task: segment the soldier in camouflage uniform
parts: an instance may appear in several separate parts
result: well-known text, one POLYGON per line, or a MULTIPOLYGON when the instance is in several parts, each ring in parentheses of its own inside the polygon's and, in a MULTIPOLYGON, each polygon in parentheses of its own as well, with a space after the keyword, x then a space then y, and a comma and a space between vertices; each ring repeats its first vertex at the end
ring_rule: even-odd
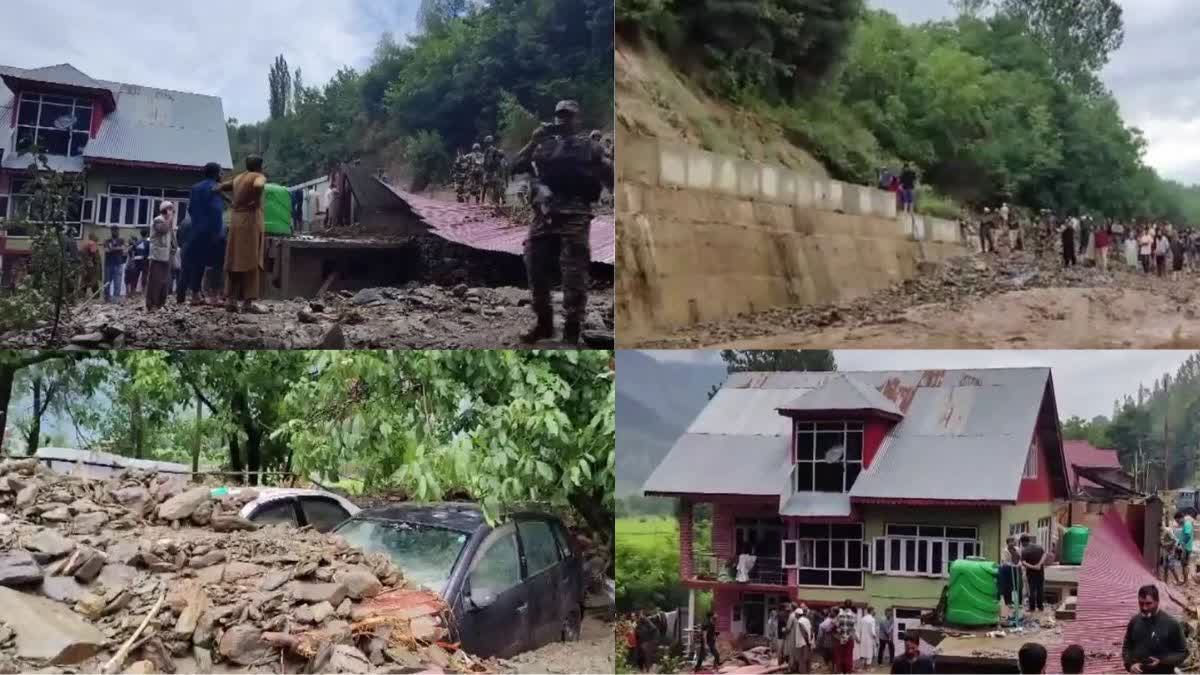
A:
POLYGON ((613 164, 605 158, 604 148, 579 132, 578 118, 580 110, 577 102, 568 100, 557 103, 555 110, 555 123, 538 127, 530 141, 517 155, 512 170, 519 173, 530 167, 534 176, 532 187, 534 218, 524 249, 536 325, 522 339, 530 344, 554 336, 554 326, 551 302, 551 285, 554 265, 559 264, 562 278, 564 322, 563 341, 569 344, 578 344, 586 311, 592 206, 604 188, 613 189, 613 164))
POLYGON ((484 201, 489 202, 497 206, 503 204, 507 181, 505 173, 506 159, 503 151, 494 145, 494 140, 493 136, 487 136, 484 141, 483 158, 483 169, 484 201))
POLYGON ((452 169, 452 180, 456 196, 458 202, 462 203, 466 201, 468 173, 468 161, 467 156, 460 151, 456 156, 452 169))
POLYGON ((466 155, 467 181, 467 201, 474 199, 476 203, 481 203, 484 186, 483 154, 479 143, 475 143, 472 147, 472 152, 466 155))

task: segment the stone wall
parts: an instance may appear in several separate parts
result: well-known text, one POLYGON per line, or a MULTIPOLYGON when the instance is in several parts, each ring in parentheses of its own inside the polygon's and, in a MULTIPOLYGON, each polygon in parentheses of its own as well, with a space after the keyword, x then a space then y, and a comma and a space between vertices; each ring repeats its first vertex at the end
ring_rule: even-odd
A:
POLYGON ((866 294, 915 275, 918 261, 944 259, 963 252, 957 223, 921 216, 897 216, 894 194, 885 191, 801 174, 779 167, 724 157, 697 149, 624 134, 619 138, 617 198, 619 272, 617 282, 617 316, 621 344, 629 344, 693 324, 784 305, 819 304, 866 294))

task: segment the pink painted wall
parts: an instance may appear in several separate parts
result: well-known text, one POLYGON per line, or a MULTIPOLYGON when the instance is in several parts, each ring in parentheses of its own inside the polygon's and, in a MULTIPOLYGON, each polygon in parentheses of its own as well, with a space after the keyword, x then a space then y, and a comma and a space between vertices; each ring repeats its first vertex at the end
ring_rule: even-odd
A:
POLYGON ((1037 474, 1035 478, 1022 479, 1019 489, 1017 503, 1043 503, 1053 501, 1053 484, 1051 478, 1051 466, 1048 460, 1047 453, 1035 434, 1032 442, 1037 456, 1037 474))

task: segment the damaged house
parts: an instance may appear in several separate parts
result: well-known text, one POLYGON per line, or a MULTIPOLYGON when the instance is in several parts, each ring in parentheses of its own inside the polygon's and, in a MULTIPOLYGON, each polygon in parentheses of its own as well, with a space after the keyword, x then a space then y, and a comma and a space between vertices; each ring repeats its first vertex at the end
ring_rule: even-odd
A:
POLYGON ((712 590, 718 631, 726 638, 763 633, 769 611, 786 600, 819 607, 850 600, 858 607, 896 608, 895 637, 919 623, 921 612, 936 607, 952 561, 973 555, 996 559, 1007 536, 1029 532, 1049 545, 1056 502, 1068 497, 1068 481, 1051 371, 1045 368, 940 371, 733 373, 676 443, 644 485, 644 494, 679 498, 681 576, 694 610, 695 590, 712 590), (696 548, 695 517, 699 505, 712 505, 712 550, 696 548))
POLYGON ((124 239, 150 224, 162 200, 176 201, 179 214, 186 210, 190 187, 202 178, 203 166, 211 161, 232 169, 231 155, 221 98, 95 79, 67 63, 33 69, 0 66, 0 256, 6 275, 17 261, 30 255, 30 238, 24 228, 2 222, 22 219, 29 203, 30 165, 36 161, 30 150, 38 146, 47 156, 50 169, 85 176, 84 190, 73 202, 67 218, 73 234, 78 241, 95 232, 102 241, 111 226, 121 227, 124 239))

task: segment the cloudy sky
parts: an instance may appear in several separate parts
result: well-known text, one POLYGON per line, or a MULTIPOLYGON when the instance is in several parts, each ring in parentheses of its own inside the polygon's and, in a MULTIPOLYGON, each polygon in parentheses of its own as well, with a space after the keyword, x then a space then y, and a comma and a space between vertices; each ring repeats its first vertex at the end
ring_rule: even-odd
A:
POLYGON ((308 87, 326 83, 341 66, 365 67, 382 32, 390 30, 399 38, 413 32, 418 0, 210 0, 198 3, 151 0, 53 0, 4 0, 0 26, 0 64, 28 68, 68 62, 94 78, 155 87, 222 96, 226 116, 254 122, 268 116, 267 73, 276 55, 283 54, 293 70, 300 67, 308 87))
MULTIPOLYGON (((1200 3, 1195 0, 1118 0, 1124 10, 1125 38, 1123 47, 1113 54, 1101 77, 1119 101, 1126 123, 1142 129, 1149 141, 1146 161, 1166 177, 1188 183, 1200 183, 1200 71, 1194 67, 1191 49, 1200 26, 1200 3)), ((869 5, 891 11, 907 22, 919 22, 953 16, 949 0, 868 0, 869 5)))
MULTIPOLYGON (((1148 387, 1165 372, 1174 373, 1191 352, 1161 350, 1061 351, 1011 350, 834 350, 839 371, 1025 367, 1051 367, 1060 417, 1064 419, 1077 415, 1089 419, 1097 415, 1111 416, 1114 401, 1127 394, 1135 395, 1140 382, 1148 387)), ((650 351, 656 359, 669 360, 720 362, 719 351, 650 351)))

